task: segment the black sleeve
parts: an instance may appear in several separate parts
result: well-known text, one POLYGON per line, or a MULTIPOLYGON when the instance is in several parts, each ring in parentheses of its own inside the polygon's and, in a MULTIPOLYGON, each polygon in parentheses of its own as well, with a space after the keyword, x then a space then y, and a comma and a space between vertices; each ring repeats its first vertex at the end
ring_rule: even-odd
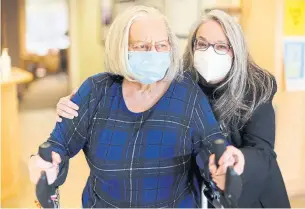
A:
POLYGON ((277 90, 276 83, 274 82, 273 94, 268 102, 261 105, 255 110, 252 116, 249 121, 246 125, 241 132, 242 141, 242 145, 240 149, 244 155, 245 159, 245 164, 244 173, 242 174, 243 184, 243 192, 240 198, 240 202, 239 206, 244 207, 251 205, 253 202, 258 200, 264 189, 266 181, 270 172, 272 165, 275 160, 276 156, 274 151, 275 135, 275 114, 274 109, 272 103, 273 97, 277 90))

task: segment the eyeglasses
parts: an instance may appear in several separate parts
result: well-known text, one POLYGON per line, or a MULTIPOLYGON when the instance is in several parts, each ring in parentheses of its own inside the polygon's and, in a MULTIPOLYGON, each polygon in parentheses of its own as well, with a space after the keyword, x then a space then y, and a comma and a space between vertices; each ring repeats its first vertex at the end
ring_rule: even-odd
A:
POLYGON ((212 44, 204 40, 198 39, 196 39, 194 43, 194 49, 197 50, 205 51, 211 46, 213 47, 215 52, 220 55, 224 55, 228 53, 230 51, 231 47, 229 44, 222 43, 218 43, 212 44))
POLYGON ((154 44, 151 43, 153 42, 144 42, 140 41, 135 43, 129 44, 129 50, 136 51, 151 51, 154 46, 157 52, 163 52, 168 51, 170 50, 170 46, 169 41, 165 40, 166 41, 161 41, 157 42, 154 44))

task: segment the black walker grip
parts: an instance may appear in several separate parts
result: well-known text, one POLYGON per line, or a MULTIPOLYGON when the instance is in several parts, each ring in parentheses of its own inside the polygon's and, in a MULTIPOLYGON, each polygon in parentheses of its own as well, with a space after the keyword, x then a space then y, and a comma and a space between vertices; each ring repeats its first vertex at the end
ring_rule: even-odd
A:
MULTIPOLYGON (((44 171, 41 173, 41 177, 38 182, 36 186, 36 195, 38 199, 39 202, 43 208, 57 208, 55 203, 54 202, 51 198, 54 194, 56 194, 57 187, 54 185, 49 185, 47 179, 46 173, 44 171)), ((38 153, 41 158, 46 161, 52 163, 52 152, 51 145, 49 142, 45 142, 39 146, 39 148, 38 153)))
MULTIPOLYGON (((69 161, 66 157, 64 157, 60 156, 62 157, 60 167, 60 171, 59 175, 56 179, 54 183, 52 185, 56 186, 56 187, 60 186, 64 183, 68 173, 69 161)), ((40 157, 44 160, 51 163, 53 162, 52 157, 52 152, 51 145, 49 142, 45 142, 39 146, 39 150, 38 152, 40 157)))
MULTIPOLYGON (((241 178, 234 170, 232 166, 231 166, 227 168, 225 189, 223 192, 223 198, 221 198, 221 204, 226 208, 238 208, 238 200, 241 194, 242 190, 242 182, 241 178)), ((213 142, 213 151, 215 155, 215 159, 217 167, 219 166, 218 164, 219 160, 225 151, 226 149, 226 141, 222 139, 218 139, 213 142)))
POLYGON ((45 142, 39 146, 39 150, 38 153, 41 158, 46 161, 52 163, 52 153, 51 144, 49 142, 45 142))
POLYGON ((221 139, 218 139, 214 141, 212 147, 213 145, 213 151, 215 155, 215 159, 217 167, 219 166, 218 164, 219 160, 225 151, 226 149, 226 144, 225 140, 221 139))

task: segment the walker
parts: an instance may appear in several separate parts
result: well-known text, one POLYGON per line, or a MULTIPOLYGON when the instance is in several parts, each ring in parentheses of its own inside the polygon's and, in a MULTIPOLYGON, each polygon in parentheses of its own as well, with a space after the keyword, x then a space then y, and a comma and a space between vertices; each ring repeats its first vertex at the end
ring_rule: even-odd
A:
MULTIPOLYGON (((204 181, 202 189, 202 208, 208 208, 208 202, 212 204, 216 208, 238 208, 237 201, 240 196, 242 189, 242 183, 241 178, 233 169, 233 167, 228 167, 226 175, 226 182, 224 191, 220 191, 214 183, 213 181, 204 181)), ((68 159, 63 159, 62 164, 59 175, 53 184, 49 185, 47 181, 46 173, 42 172, 41 178, 40 178, 36 187, 36 195, 40 204, 44 208, 60 208, 59 199, 59 186, 63 184, 66 178, 68 171, 68 159)), ((39 147, 39 154, 45 161, 52 162, 52 152, 51 148, 50 143, 46 142, 39 147)), ((213 151, 216 156, 216 162, 218 162, 226 148, 225 141, 220 139, 214 141, 213 146, 213 151)))

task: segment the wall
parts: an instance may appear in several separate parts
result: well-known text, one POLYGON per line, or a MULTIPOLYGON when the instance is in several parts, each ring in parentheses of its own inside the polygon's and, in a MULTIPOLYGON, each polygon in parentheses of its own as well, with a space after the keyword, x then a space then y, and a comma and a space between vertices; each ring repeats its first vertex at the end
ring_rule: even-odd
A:
POLYGON ((20 67, 21 62, 19 57, 20 53, 19 24, 19 0, 2 0, 1 3, 1 13, 4 13, 1 15, 4 19, 0 22, 5 25, 5 31, 2 31, 6 34, 1 33, 6 40, 1 40, 7 45, 4 47, 8 47, 9 51, 10 56, 11 54, 12 64, 13 66, 20 67))
POLYGON ((289 196, 305 195, 305 92, 286 92, 284 88, 283 79, 283 38, 282 34, 283 22, 283 10, 284 0, 244 0, 244 14, 243 27, 249 46, 251 53, 258 64, 272 73, 276 77, 278 85, 278 92, 275 97, 274 102, 276 113, 276 141, 275 148, 278 155, 278 161, 283 174, 289 196))
POLYGON ((245 33, 248 42, 248 46, 250 50, 252 55, 255 59, 258 64, 266 69, 272 73, 276 72, 275 71, 275 53, 274 55, 275 47, 275 42, 274 40, 278 31, 276 29, 276 9, 275 5, 277 0, 270 0, 266 1, 260 0, 244 0, 244 7, 246 7, 246 11, 244 11, 243 29, 245 33), (260 49, 264 48, 264 50, 260 49))
POLYGON ((104 51, 101 39, 100 38, 101 34, 100 27, 100 11, 99 0, 69 0, 70 18, 70 34, 71 42, 69 66, 70 72, 70 80, 71 88, 74 89, 78 87, 84 80, 90 76, 100 72, 104 72, 104 51))
POLYGON ((202 9, 202 0, 198 0, 188 1, 186 0, 182 1, 170 0, 166 0, 165 5, 165 13, 168 18, 171 25, 174 31, 178 37, 181 55, 182 55, 185 50, 186 44, 187 46, 189 32, 192 28, 194 24, 198 19, 201 15, 202 9))

